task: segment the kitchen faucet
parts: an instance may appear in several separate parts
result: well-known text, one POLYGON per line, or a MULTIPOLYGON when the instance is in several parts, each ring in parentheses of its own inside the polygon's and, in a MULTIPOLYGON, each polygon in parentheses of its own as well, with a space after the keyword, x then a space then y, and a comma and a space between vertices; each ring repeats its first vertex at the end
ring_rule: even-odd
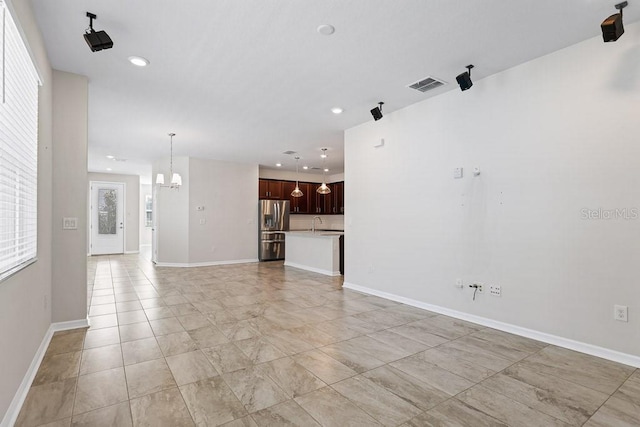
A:
POLYGON ((321 225, 322 224, 323 224, 321 217, 317 216, 314 216, 312 220, 312 232, 315 233, 315 220, 318 219, 321 225))

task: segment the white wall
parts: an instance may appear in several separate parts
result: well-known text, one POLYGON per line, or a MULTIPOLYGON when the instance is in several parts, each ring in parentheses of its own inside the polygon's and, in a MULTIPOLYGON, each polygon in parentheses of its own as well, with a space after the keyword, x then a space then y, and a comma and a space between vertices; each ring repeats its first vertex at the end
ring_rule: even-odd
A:
POLYGON ((296 181, 297 176, 299 176, 299 181, 308 182, 316 182, 321 183, 323 178, 322 173, 319 174, 303 172, 300 166, 300 173, 297 175, 295 171, 277 170, 271 169, 259 168, 259 178, 264 179, 270 179, 283 180, 296 181))
POLYGON ((39 92, 38 137, 38 261, 0 283, 0 342, 4 344, 0 346, 0 422, 6 412, 51 322, 51 297, 52 237, 52 128, 52 71, 48 61, 42 37, 37 27, 30 0, 10 0, 8 3, 23 30, 42 80, 39 92))
MULTIPOLYGON (((270 179, 294 181, 298 180, 304 182, 309 182, 320 183, 323 181, 323 177, 322 173, 317 174, 300 171, 299 175, 294 171, 268 169, 260 167, 259 170, 259 178, 264 179, 270 179)), ((344 181, 344 173, 340 173, 336 174, 326 174, 326 182, 329 183, 344 181)))
MULTIPOLYGON (((156 212, 158 247, 158 255, 157 260, 159 264, 189 265, 257 260, 258 166, 253 165, 225 162, 205 159, 178 157, 173 159, 174 171, 181 174, 183 182, 181 189, 157 188, 156 212), (204 206, 204 210, 198 211, 197 206, 204 206)), ((154 164, 153 177, 165 165, 170 164, 168 159, 154 164)))
POLYGON ((346 282, 373 289, 638 356, 640 352, 640 290, 637 265, 640 258, 640 219, 583 220, 581 209, 639 208, 640 104, 640 24, 632 24, 617 43, 603 43, 600 36, 477 82, 469 92, 452 91, 390 114, 377 123, 372 121, 345 132, 346 234, 346 282), (470 290, 454 288, 456 279, 502 285, 502 298, 482 295, 473 303, 470 290), (629 305, 629 323, 613 321, 613 304, 629 305), (464 167, 464 179, 453 179, 453 168, 464 167), (474 166, 481 167, 481 176, 471 176, 474 166), (385 147, 373 148, 384 137, 385 147))
MULTIPOLYGON (((191 184, 189 177, 189 167, 190 159, 186 157, 173 157, 173 172, 181 175, 183 184, 180 189, 157 188, 156 195, 156 211, 157 263, 174 263, 185 264, 189 263, 189 188, 191 184)), ((169 159, 165 159, 154 164, 152 174, 154 182, 157 173, 164 173, 166 183, 170 182, 169 167, 169 159)))
POLYGON ((140 176, 136 175, 128 175, 104 173, 94 173, 92 172, 88 174, 88 182, 97 181, 125 183, 125 225, 125 243, 124 247, 125 253, 134 253, 139 251, 140 240, 140 176))
POLYGON ((87 317, 87 220, 88 203, 87 198, 88 85, 87 77, 55 70, 53 76, 53 236, 52 322, 57 322, 77 320, 87 317), (63 217, 74 217, 78 219, 76 230, 62 230, 63 217))
POLYGON ((191 158, 189 174, 189 263, 196 263, 250 260, 257 260, 258 234, 257 228, 258 206, 258 169, 256 165, 234 163, 203 159, 191 158), (203 206, 204 210, 198 211, 197 206, 203 206))

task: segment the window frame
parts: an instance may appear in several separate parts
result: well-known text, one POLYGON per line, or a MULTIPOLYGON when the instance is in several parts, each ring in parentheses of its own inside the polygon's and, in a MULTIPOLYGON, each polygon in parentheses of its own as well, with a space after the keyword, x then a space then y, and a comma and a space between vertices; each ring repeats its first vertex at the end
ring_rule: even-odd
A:
POLYGON ((0 283, 6 280, 38 260, 38 112, 40 76, 19 23, 14 17, 10 2, 0 0, 0 122, 2 126, 0 133, 0 253, 3 259, 0 268, 0 283))

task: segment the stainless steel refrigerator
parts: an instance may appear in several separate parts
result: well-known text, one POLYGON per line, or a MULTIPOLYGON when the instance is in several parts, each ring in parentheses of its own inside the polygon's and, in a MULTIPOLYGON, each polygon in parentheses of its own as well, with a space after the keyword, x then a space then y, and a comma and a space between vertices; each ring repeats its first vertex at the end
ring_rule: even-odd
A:
POLYGON ((289 231, 289 201, 275 200, 259 200, 259 260, 264 261, 285 259, 285 236, 284 231, 289 231))

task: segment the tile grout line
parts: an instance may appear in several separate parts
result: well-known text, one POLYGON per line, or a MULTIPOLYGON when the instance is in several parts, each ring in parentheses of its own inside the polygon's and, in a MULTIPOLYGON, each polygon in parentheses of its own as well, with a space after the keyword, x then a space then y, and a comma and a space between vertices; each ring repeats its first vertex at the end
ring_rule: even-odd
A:
POLYGON ((637 367, 616 389, 613 393, 611 393, 607 399, 593 412, 585 422, 586 423, 593 418, 599 410, 605 406, 614 396, 629 380, 639 369, 637 367))
POLYGON ((127 375, 126 368, 122 346, 122 339, 120 331, 120 321, 118 317, 119 312, 117 308, 117 301, 115 295, 115 285, 113 279, 113 269, 111 265, 111 256, 109 256, 109 263, 111 275, 111 288, 113 289, 114 301, 114 305, 116 308, 116 318, 118 334, 118 341, 120 350, 120 354, 122 362, 122 368, 125 382, 125 386, 127 394, 127 401, 126 401, 129 411, 130 418, 133 426, 134 421, 133 412, 131 406, 131 397, 129 391, 129 387, 127 375))

